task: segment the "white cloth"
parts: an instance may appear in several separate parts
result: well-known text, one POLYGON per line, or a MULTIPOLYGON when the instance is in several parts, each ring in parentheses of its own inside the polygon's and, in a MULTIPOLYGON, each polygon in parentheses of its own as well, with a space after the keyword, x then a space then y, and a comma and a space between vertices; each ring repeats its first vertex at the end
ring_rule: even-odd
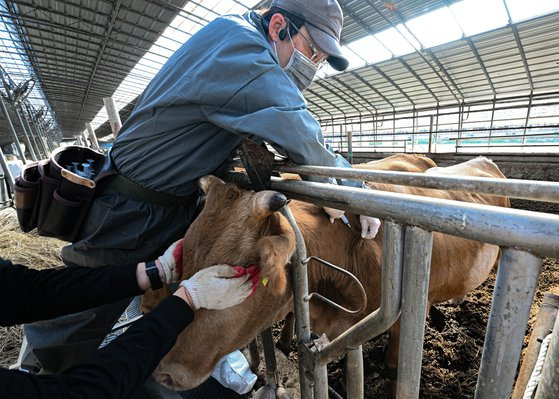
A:
POLYGON ((239 350, 237 350, 221 358, 210 375, 217 380, 222 385, 233 390, 239 394, 244 394, 249 392, 253 387, 257 379, 257 377, 251 370, 247 360, 239 350))

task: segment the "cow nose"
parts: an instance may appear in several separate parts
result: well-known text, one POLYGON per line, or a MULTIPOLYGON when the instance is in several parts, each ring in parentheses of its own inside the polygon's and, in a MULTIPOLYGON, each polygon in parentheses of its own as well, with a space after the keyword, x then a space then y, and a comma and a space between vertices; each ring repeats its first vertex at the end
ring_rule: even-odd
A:
POLYGON ((165 385, 168 387, 174 387, 175 385, 171 375, 170 375, 166 373, 161 373, 156 376, 156 380, 165 385))
POLYGON ((275 193, 269 200, 269 209, 273 212, 277 211, 287 203, 287 199, 284 194, 279 193, 275 193))

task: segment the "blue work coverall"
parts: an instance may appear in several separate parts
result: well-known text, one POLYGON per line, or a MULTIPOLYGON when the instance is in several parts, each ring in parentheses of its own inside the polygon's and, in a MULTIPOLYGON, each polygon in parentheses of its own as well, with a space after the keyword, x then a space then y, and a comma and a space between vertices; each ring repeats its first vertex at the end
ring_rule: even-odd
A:
MULTIPOLYGON (((184 235, 195 213, 198 198, 195 182, 199 177, 215 172, 230 155, 245 137, 255 137, 270 143, 297 164, 336 166, 335 156, 324 147, 320 125, 308 111, 304 97, 278 64, 278 58, 268 40, 259 14, 251 11, 244 16, 231 15, 218 18, 197 32, 169 59, 140 96, 132 113, 123 126, 110 152, 118 173, 146 188, 189 199, 181 206, 162 206, 138 201, 108 189, 97 192, 77 241, 63 249, 62 256, 66 264, 95 267, 105 264, 128 264, 155 258, 172 242, 184 235)), ((71 359, 79 361, 77 351, 92 352, 125 306, 125 302, 70 317, 27 325, 25 330, 30 352, 36 356, 44 371, 59 372, 70 365, 62 361, 71 352, 71 359)))

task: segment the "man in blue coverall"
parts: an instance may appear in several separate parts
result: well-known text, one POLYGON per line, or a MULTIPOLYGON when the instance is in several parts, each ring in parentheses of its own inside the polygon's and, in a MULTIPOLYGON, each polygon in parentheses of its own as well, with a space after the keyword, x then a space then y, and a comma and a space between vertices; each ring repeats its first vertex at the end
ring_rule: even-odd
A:
MULTIPOLYGON (((335 70, 343 71, 349 66, 338 45, 344 17, 336 0, 273 0, 270 9, 262 14, 252 11, 243 16, 227 15, 216 19, 197 32, 170 58, 146 88, 113 144, 108 161, 115 174, 102 182, 76 241, 62 250, 62 257, 66 264, 96 267, 101 265, 137 262, 153 257, 183 235, 194 218, 199 199, 196 179, 208 174, 219 174, 220 166, 229 159, 245 137, 266 141, 296 164, 336 166, 336 156, 325 148, 320 125, 311 115, 301 92, 311 84, 318 68, 328 62, 335 70)), ((94 350, 126 305, 126 301, 76 315, 75 319, 49 321, 24 326, 30 352, 36 358, 23 363, 29 367, 49 372, 59 372, 71 364, 57 362, 57 368, 48 367, 51 360, 65 358, 65 348, 76 357, 76 350, 87 352, 94 350)), ((373 238, 379 226, 378 219, 361 216, 362 238, 373 238)), ((343 211, 324 208, 331 218, 341 218, 343 211)))

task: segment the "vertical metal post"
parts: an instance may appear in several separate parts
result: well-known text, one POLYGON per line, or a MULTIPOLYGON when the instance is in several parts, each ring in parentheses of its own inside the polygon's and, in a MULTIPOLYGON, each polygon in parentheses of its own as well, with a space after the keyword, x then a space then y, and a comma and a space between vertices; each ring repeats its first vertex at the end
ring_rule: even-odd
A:
POLYGON ((52 152, 53 152, 56 147, 51 137, 50 132, 45 127, 40 125, 40 129, 42 129, 43 133, 46 138, 48 147, 49 147, 51 153, 52 152))
POLYGON ((425 330, 427 298, 428 292, 433 234, 418 227, 406 226, 405 232, 404 263, 402 294, 402 308, 400 320, 400 343, 398 365, 397 398, 402 399, 415 399, 419 397, 419 390, 424 334, 425 330))
MULTIPOLYGON (((25 111, 21 111, 20 115, 22 122, 25 126, 30 135, 32 144, 34 148, 37 159, 41 159, 42 157, 39 146, 37 143, 34 132, 25 115, 25 111)), ((46 158, 46 153, 45 156, 46 158)))
POLYGON ((86 122, 85 124, 87 132, 88 132, 90 142, 91 142, 93 149, 100 151, 100 149, 96 135, 94 130, 89 122, 86 122))
POLYGON ((354 399, 364 399, 364 373, 363 366, 362 345, 359 345, 357 348, 348 350, 346 356, 346 375, 347 397, 354 399))
POLYGON ((270 386, 275 390, 278 388, 276 379, 277 377, 277 364, 275 354, 275 349, 271 327, 269 327, 263 331, 260 335, 261 336, 264 355, 266 366, 266 371, 267 379, 266 384, 270 386))
POLYGON ((84 132, 83 131, 81 135, 82 139, 82 140, 84 144, 84 146, 89 147, 91 147, 90 142, 88 140, 88 135, 84 132))
POLYGON ((33 161, 37 161, 39 159, 35 153, 34 148, 29 137, 32 133, 30 131, 28 136, 28 134, 27 129, 20 114, 18 109, 14 108, 15 113, 18 118, 20 125, 21 125, 25 141, 25 143, 29 150, 29 154, 30 154, 33 161))
POLYGON ((119 132, 122 126, 121 120, 117 110, 116 105, 112 97, 104 97, 103 100, 108 115, 109 121, 114 138, 116 139, 119 132))
MULTIPOLYGON (((294 295, 294 305, 296 324, 296 335, 299 359, 303 358, 302 342, 310 340, 310 324, 309 303, 304 299, 308 294, 308 282, 307 265, 302 262, 307 257, 304 240, 298 228, 295 220, 288 207, 284 206, 281 210, 282 215, 286 217, 294 231, 296 239, 296 250, 292 258, 292 280, 294 295)), ((303 367, 302 368, 300 363, 299 372, 301 396, 302 399, 313 399, 313 382, 309 378, 303 367)))
POLYGON ((481 399, 510 397, 529 315, 542 265, 542 260, 524 251, 505 247, 501 252, 492 302, 476 389, 475 398, 481 399))
POLYGON ((46 146, 45 141, 40 130, 39 130, 37 121, 36 120, 33 115, 30 114, 31 121, 30 124, 31 128, 34 129, 38 140, 40 143, 40 147, 42 148, 44 155, 45 158, 48 158, 49 154, 49 152, 46 146))
POLYGON ((540 381, 536 392, 535 399, 550 399, 557 398, 557 394, 559 393, 559 317, 557 317, 554 324, 553 333, 544 364, 540 381))
MULTIPOLYGON (((314 385, 313 387, 314 399, 329 399, 328 390, 328 384, 327 365, 320 365, 315 368, 313 375, 314 377, 314 385)), ((306 398, 302 396, 302 399, 306 398)))
POLYGON ((16 147, 16 151, 24 165, 26 162, 25 156, 22 149, 14 127, 10 118, 8 110, 2 97, 0 97, 0 105, 4 114, 5 114, 5 118, 10 132, 14 141, 14 143, 16 147))
POLYGON ((348 155, 349 163, 352 164, 353 164, 353 155, 352 136, 352 131, 348 131, 347 133, 348 137, 347 139, 348 145, 348 155))
POLYGON ((430 118, 429 137, 428 149, 428 153, 431 154, 432 152, 432 143, 433 135, 434 119, 434 115, 431 115, 430 118))
MULTIPOLYGON (((14 178, 8 166, 7 161, 0 145, 0 160, 4 174, 9 186, 12 193, 14 192, 14 178)), ((0 184, 4 184, 3 183, 0 179, 0 184)))

